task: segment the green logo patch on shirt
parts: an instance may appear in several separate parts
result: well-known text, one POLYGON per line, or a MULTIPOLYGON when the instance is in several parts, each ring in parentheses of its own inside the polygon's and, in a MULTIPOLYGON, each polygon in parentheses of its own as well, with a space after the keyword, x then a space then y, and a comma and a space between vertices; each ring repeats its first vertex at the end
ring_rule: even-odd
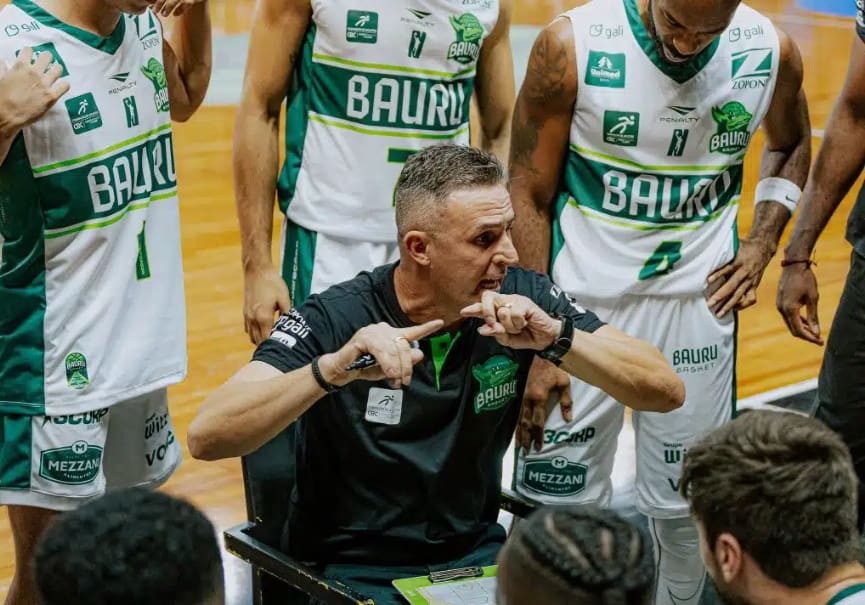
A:
POLYGON ((591 50, 590 49, 585 74, 585 83, 594 86, 616 88, 623 88, 625 85, 626 65, 624 53, 609 53, 591 50))
POLYGON ((99 109, 94 98, 93 94, 88 92, 82 95, 66 100, 65 105, 72 125, 73 133, 77 135, 91 131, 101 127, 103 123, 99 109))
POLYGON ((516 399, 516 376, 519 366, 515 361, 503 355, 494 355, 482 364, 478 364, 472 367, 472 373, 479 384, 478 392, 474 400, 475 413, 497 410, 516 399))
POLYGON ((640 113, 636 112, 628 112, 609 110, 605 110, 603 120, 603 140, 607 143, 622 146, 636 146, 638 141, 640 113))
POLYGON ((729 101, 721 107, 712 107, 712 116, 717 125, 717 133, 711 137, 709 151, 727 154, 734 154, 744 150, 748 145, 750 138, 748 128, 753 115, 747 111, 743 104, 737 101, 729 101))
POLYGON ((347 11, 346 30, 346 41, 356 43, 374 44, 377 42, 378 24, 378 13, 372 11, 350 10, 347 11))
POLYGON ((468 64, 478 59, 480 48, 480 43, 484 33, 483 27, 475 15, 467 12, 458 17, 450 16, 450 23, 455 31, 456 39, 448 48, 447 58, 462 64, 468 64))
POLYGON ((79 390, 83 389, 89 385, 89 380, 88 375, 86 358, 82 353, 75 352, 68 354, 65 361, 67 381, 69 387, 79 390))

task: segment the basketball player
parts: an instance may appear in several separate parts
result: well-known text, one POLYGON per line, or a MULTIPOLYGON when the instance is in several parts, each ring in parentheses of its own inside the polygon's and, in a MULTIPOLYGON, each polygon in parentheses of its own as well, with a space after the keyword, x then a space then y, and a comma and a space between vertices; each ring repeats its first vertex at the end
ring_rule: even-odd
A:
MULTIPOLYGON (((551 273, 555 283, 604 318, 659 347, 686 383, 687 404, 669 415, 634 413, 637 454, 636 507, 649 518, 658 558, 657 604, 697 603, 705 575, 699 556, 697 533, 678 488, 682 457, 693 440, 734 415, 736 311, 755 303, 758 283, 801 193, 810 160, 809 120, 802 85, 802 62, 795 44, 765 17, 735 0, 596 0, 571 11, 545 28, 535 43, 515 111, 511 156, 512 194, 517 215, 514 238, 524 265, 551 273), (743 157, 760 123, 766 136, 751 232, 739 241, 736 220, 743 178, 743 157)), ((548 503, 583 502, 610 503, 612 465, 625 408, 588 385, 572 381, 573 419, 568 422, 557 408, 545 422, 542 451, 518 455, 514 479, 518 492, 548 503)), ((555 372, 543 369, 532 377, 534 396, 546 402, 547 391, 568 389, 555 372)))
POLYGON ((291 301, 299 302, 330 285, 350 279, 360 271, 397 260, 398 254, 392 192, 403 163, 414 151, 439 142, 468 143, 470 98, 475 91, 480 115, 481 148, 506 157, 514 93, 509 31, 512 0, 417 0, 371 0, 362 4, 341 0, 258 0, 252 28, 242 99, 237 115, 234 150, 236 197, 242 240, 245 330, 256 345, 269 335, 276 311, 289 312, 291 301), (281 248, 281 273, 274 269, 271 253, 274 192, 284 219, 281 248), (285 163, 278 175, 279 115, 282 101, 286 100, 285 163))
POLYGON ((179 14, 172 43, 163 39, 163 29, 148 0, 15 0, 0 11, 0 60, 8 69, 0 82, 0 215, 0 413, 0 502, 8 507, 18 566, 5 602, 18 605, 37 602, 31 565, 34 543, 54 515, 99 497, 107 489, 134 485, 154 488, 167 480, 181 460, 167 406, 166 387, 181 380, 186 372, 185 317, 175 168, 170 120, 186 120, 203 100, 210 77, 211 37, 206 1, 168 0, 154 4, 164 15, 179 14))

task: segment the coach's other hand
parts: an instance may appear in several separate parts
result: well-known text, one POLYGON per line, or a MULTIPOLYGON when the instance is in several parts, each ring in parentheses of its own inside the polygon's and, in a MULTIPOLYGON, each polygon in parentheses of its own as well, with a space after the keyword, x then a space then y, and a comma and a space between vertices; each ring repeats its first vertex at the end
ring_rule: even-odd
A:
POLYGON ((482 295, 481 301, 468 306, 460 310, 463 316, 483 319, 486 323, 477 330, 480 335, 494 337, 500 344, 516 349, 526 349, 543 350, 552 344, 561 331, 561 321, 551 317, 527 297, 519 295, 503 295, 491 290, 485 290, 482 295))
MULTIPOLYGON (((630 336, 610 325, 603 325, 593 332, 574 331, 571 351, 562 358, 561 369, 578 379, 601 389, 621 403, 636 410, 664 412, 683 406, 685 396, 684 384, 659 350, 648 342, 630 336)), ((502 295, 492 291, 485 291, 480 302, 467 306, 461 312, 463 316, 483 319, 485 323, 477 329, 480 334, 494 337, 500 344, 516 349, 543 350, 552 344, 561 332, 561 322, 547 314, 528 298, 517 295, 502 295)))
POLYGON ((410 384, 414 365, 423 359, 422 351, 412 348, 410 343, 430 335, 441 329, 444 324, 443 320, 437 319, 422 324, 405 328, 396 328, 383 322, 367 326, 357 331, 348 343, 336 352, 322 356, 319 361, 319 367, 325 379, 332 384, 342 386, 358 379, 373 381, 386 380, 391 387, 395 389, 410 384), (376 365, 358 370, 346 370, 356 359, 367 352, 376 359, 376 365))

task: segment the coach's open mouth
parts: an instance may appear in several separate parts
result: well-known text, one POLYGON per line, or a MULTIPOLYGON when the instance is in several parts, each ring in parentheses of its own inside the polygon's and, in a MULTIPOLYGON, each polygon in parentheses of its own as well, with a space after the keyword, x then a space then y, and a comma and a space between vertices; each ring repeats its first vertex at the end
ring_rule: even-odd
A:
POLYGON ((488 278, 480 281, 478 285, 477 291, 481 292, 485 290, 492 290, 497 291, 500 289, 502 282, 502 278, 488 278))

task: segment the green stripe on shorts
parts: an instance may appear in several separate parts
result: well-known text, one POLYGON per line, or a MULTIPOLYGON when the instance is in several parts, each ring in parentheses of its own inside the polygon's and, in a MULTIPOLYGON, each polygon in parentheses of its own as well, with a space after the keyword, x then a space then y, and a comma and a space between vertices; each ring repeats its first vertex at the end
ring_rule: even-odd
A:
POLYGON ((311 286, 317 233, 306 229, 290 221, 286 221, 285 247, 283 257, 282 276, 288 288, 292 306, 297 306, 309 296, 311 286))
POLYGON ((0 458, 0 489, 30 489, 30 481, 32 438, 32 416, 7 414, 2 414, 0 418, 0 458))

